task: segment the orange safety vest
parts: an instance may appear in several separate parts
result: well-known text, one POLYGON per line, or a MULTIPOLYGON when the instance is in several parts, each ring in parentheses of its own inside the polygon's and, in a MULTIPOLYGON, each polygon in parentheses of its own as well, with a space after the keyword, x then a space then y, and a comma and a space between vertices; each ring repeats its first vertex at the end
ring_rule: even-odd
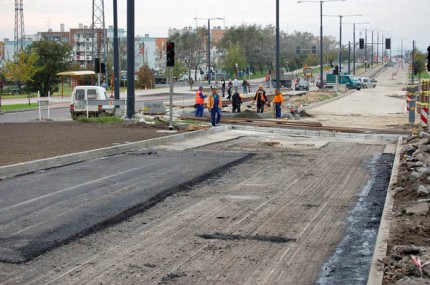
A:
POLYGON ((278 95, 277 93, 274 97, 274 98, 273 102, 276 103, 280 103, 284 102, 283 96, 280 92, 278 95))
POLYGON ((260 100, 265 102, 266 100, 265 96, 264 95, 264 91, 262 90, 258 90, 255 97, 256 97, 256 101, 257 100, 261 99, 260 100))
POLYGON ((204 104, 204 100, 205 99, 201 98, 200 93, 202 92, 198 91, 196 94, 195 100, 195 104, 204 104))
MULTIPOLYGON (((213 108, 214 104, 214 97, 212 96, 210 96, 208 100, 207 106, 209 109, 213 108)), ((222 105, 222 101, 220 96, 218 94, 218 105, 221 109, 222 105)))

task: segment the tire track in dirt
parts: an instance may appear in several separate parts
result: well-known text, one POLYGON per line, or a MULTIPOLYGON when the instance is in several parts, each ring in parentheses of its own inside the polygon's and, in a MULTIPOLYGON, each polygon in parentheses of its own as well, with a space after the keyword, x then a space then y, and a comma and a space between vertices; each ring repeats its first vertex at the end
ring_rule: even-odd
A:
MULTIPOLYGON (((363 157, 368 158, 383 150, 383 146, 348 143, 328 144, 324 149, 279 150, 280 154, 267 149, 264 153, 259 150, 254 158, 230 169, 219 176, 215 175, 205 182, 194 186, 190 191, 170 198, 141 215, 137 216, 122 224, 71 243, 81 252, 93 246, 76 246, 80 242, 91 244, 102 243, 94 248, 95 254, 87 253, 80 259, 74 256, 69 263, 60 259, 65 268, 58 271, 44 267, 43 274, 29 284, 86 284, 115 283, 160 284, 204 284, 208 283, 229 284, 312 284, 327 256, 333 251, 343 232, 346 214, 362 187, 366 184, 369 174, 363 163, 363 157), (197 235, 217 233, 223 235, 236 235, 242 237, 280 237, 296 239, 290 242, 279 243, 249 239, 226 240, 222 239, 203 239, 197 235)), ((228 149, 228 143, 210 146, 211 149, 228 149)), ((252 139, 248 145, 255 145, 252 139)))

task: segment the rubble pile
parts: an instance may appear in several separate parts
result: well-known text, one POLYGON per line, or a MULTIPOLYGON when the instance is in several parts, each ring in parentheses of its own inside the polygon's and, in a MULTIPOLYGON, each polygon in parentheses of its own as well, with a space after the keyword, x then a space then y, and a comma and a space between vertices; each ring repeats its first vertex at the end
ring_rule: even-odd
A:
POLYGON ((390 217, 390 237, 388 243, 388 249, 387 256, 380 260, 384 267, 384 279, 383 284, 400 284, 404 285, 423 284, 430 284, 430 223, 429 218, 430 206, 430 142, 429 138, 421 138, 418 136, 412 136, 407 139, 401 151, 400 162, 397 181, 392 187, 394 203, 392 217, 390 217))

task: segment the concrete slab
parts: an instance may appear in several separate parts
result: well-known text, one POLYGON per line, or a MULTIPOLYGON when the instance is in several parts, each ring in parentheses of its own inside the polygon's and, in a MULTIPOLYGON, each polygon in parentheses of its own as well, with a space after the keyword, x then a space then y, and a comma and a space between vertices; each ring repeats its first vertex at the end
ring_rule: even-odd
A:
POLYGON ((185 151, 181 152, 173 152, 149 150, 141 150, 79 163, 0 181, 0 247, 0 261, 15 263, 23 262, 79 236, 124 220, 136 213, 144 210, 173 193, 189 189, 198 181, 212 177, 224 169, 248 157, 248 155, 243 153, 185 151))

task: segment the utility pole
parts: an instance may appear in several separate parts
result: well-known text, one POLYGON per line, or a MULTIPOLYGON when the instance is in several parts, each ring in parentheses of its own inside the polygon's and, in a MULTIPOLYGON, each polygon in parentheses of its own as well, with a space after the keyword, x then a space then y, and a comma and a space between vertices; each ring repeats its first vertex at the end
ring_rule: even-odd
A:
POLYGON ((24 25, 23 4, 23 0, 15 0, 15 19, 14 40, 14 60, 16 61, 19 52, 24 49, 24 42, 25 38, 24 29, 24 25))
POLYGON ((106 66, 107 60, 106 35, 105 23, 104 4, 104 0, 92 0, 92 34, 93 40, 92 53, 92 57, 94 68, 94 70, 99 71, 98 76, 98 85, 100 85, 100 73, 105 73, 105 78, 107 81, 107 70, 106 66), (97 63, 96 58, 99 58, 98 62, 97 63), (97 64, 99 65, 98 67, 94 66, 97 64))

